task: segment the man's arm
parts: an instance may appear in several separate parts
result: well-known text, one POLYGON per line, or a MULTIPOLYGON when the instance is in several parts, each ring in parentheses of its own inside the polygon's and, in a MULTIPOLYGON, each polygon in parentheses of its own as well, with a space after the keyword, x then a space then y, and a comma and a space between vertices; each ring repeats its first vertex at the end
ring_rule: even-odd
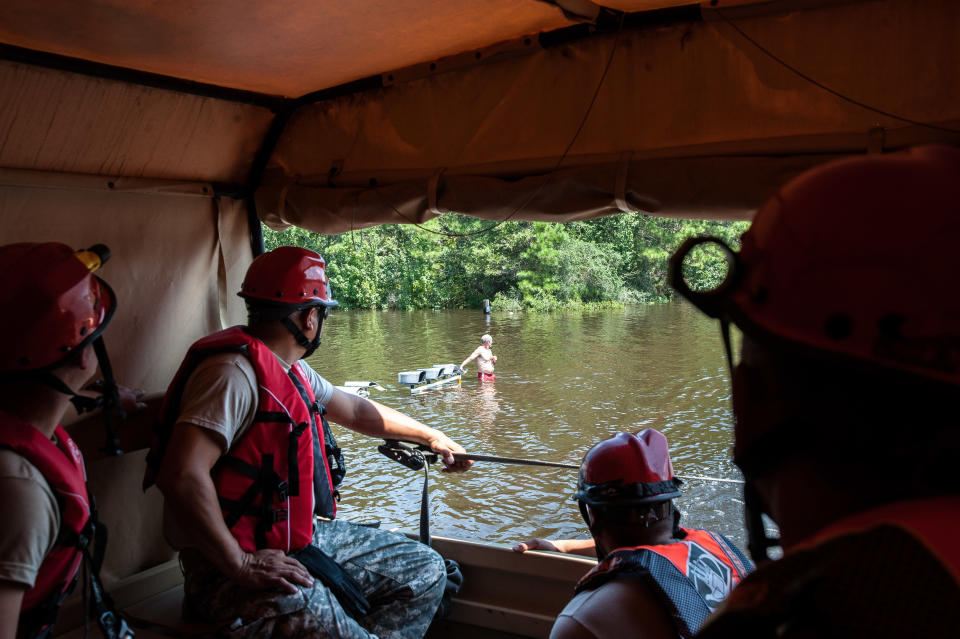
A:
POLYGON ((23 597, 26 591, 26 587, 20 584, 6 581, 0 582, 0 639, 15 639, 18 626, 19 616, 23 597))
MULTIPOLYGON (((120 440, 120 447, 126 452, 143 449, 150 446, 153 424, 159 413, 163 398, 163 393, 155 393, 147 395, 140 391, 121 386, 119 388, 122 405, 128 418, 118 424, 118 433, 120 440)), ((66 429, 83 453, 85 461, 89 462, 106 456, 102 449, 104 442, 104 424, 102 410, 71 423, 66 429)))
POLYGON ((176 514, 177 520, 190 536, 195 547, 226 576, 239 584, 256 589, 281 588, 291 593, 298 591, 295 585, 312 586, 313 579, 302 565, 279 550, 268 549, 250 553, 243 551, 225 524, 210 472, 222 453, 222 444, 211 431, 189 423, 178 423, 174 428, 156 482, 166 501, 176 514))
POLYGON ((525 542, 521 542, 513 546, 513 551, 521 553, 530 550, 541 550, 573 554, 590 557, 596 557, 596 547, 593 539, 589 539, 583 540, 579 539, 551 540, 539 538, 533 538, 525 542))
POLYGON ((460 366, 461 369, 464 369, 467 364, 479 356, 481 347, 477 347, 470 356, 463 361, 460 366))
POLYGON ((474 462, 466 460, 456 462, 451 454, 466 452, 463 448, 440 431, 432 428, 400 412, 371 400, 363 398, 335 389, 326 406, 329 419, 341 425, 368 436, 385 439, 396 439, 415 442, 426 445, 441 456, 446 466, 444 471, 457 472, 466 471, 474 462))

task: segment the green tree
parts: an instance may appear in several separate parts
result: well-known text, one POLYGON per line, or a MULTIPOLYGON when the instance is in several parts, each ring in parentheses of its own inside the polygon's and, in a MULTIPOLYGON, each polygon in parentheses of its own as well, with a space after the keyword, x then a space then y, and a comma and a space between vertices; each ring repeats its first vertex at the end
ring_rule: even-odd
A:
POLYGON ((518 272, 517 286, 521 294, 524 305, 539 307, 545 304, 550 305, 552 301, 559 301, 556 295, 561 290, 560 264, 563 247, 571 238, 562 225, 535 221, 533 225, 533 237, 528 247, 520 256, 523 269, 518 272))
MULTIPOLYGON (((669 300, 674 296, 666 280, 668 257, 687 236, 715 235, 737 250, 740 238, 748 223, 669 219, 631 213, 566 224, 510 221, 498 223, 450 213, 421 225, 387 225, 330 236, 320 235, 293 227, 283 232, 263 231, 267 250, 286 243, 316 250, 327 259, 333 290, 343 308, 449 308, 478 307, 482 299, 490 299, 500 308, 548 309, 585 304, 647 303, 669 300)), ((705 249, 690 256, 684 273, 692 287, 709 287, 723 275, 722 255, 705 249)))

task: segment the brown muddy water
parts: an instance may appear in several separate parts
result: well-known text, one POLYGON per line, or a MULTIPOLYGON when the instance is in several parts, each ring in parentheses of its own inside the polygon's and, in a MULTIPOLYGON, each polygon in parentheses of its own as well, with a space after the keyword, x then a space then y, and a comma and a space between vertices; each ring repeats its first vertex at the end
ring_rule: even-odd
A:
MULTIPOLYGON (((654 427, 668 436, 675 473, 733 479, 742 478, 730 459, 732 436, 729 381, 718 326, 684 302, 604 311, 571 311, 542 314, 495 312, 487 318, 479 310, 334 312, 324 327, 323 344, 310 361, 316 370, 336 385, 348 380, 376 380, 388 390, 371 393, 372 398, 444 431, 471 453, 578 463, 591 445, 616 433, 654 427), (397 383, 397 372, 444 363, 459 364, 477 346, 482 333, 493 335, 493 351, 498 357, 496 382, 477 382, 475 362, 471 364, 461 386, 415 395, 397 383)), ((533 536, 560 538, 590 536, 572 499, 577 471, 477 462, 469 472, 457 475, 430 472, 432 534, 506 545, 533 536)), ((423 472, 414 472, 379 454, 376 441, 333 424, 334 431, 347 457, 348 472, 341 490, 340 516, 357 521, 380 521, 383 527, 417 531, 423 472)), ((717 530, 744 547, 741 487, 736 484, 688 479, 679 502, 685 525, 717 530)))

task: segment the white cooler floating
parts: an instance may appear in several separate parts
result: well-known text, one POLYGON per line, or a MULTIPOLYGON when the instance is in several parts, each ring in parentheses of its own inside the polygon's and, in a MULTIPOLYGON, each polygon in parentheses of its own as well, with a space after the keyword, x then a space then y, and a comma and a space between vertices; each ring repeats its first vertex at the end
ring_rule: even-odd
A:
POLYGON ((400 372, 398 375, 398 384, 413 385, 424 381, 425 374, 423 369, 418 370, 400 372))
POLYGON ((398 383, 409 386, 412 393, 417 393, 461 384, 461 373, 457 373, 457 366, 453 364, 442 364, 410 371, 405 371, 398 373, 398 383))
POLYGON ((374 381, 346 381, 343 385, 334 387, 349 394, 353 394, 362 397, 368 397, 371 388, 380 391, 382 391, 386 389, 374 381))

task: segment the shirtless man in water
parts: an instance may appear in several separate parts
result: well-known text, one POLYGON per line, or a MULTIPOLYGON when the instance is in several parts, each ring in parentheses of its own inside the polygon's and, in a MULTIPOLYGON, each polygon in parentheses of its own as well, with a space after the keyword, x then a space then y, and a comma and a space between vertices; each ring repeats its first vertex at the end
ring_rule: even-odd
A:
POLYGON ((497 379, 494 373, 494 365, 497 360, 497 356, 493 354, 491 349, 492 341, 492 337, 488 334, 481 336, 481 345, 476 348, 470 356, 461 363, 460 369, 464 369, 469 362, 476 359, 478 368, 478 378, 480 381, 497 379))

